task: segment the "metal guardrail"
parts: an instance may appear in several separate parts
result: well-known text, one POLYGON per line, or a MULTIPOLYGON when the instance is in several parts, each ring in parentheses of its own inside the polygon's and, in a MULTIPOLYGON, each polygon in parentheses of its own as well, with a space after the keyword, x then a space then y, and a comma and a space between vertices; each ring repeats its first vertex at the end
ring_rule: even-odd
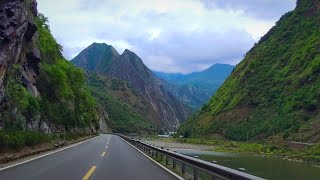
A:
POLYGON ((184 176, 186 173, 186 166, 191 167, 193 171, 191 175, 192 175, 194 180, 199 180, 199 172, 203 172, 209 175, 212 180, 221 180, 219 179, 226 180, 263 180, 262 178, 258 177, 245 173, 229 168, 194 158, 184 155, 176 153, 167 149, 157 147, 150 144, 145 143, 120 134, 116 134, 131 144, 150 156, 160 160, 161 161, 165 160, 165 165, 169 167, 169 159, 172 163, 172 169, 177 170, 177 162, 181 163, 181 174, 184 176))

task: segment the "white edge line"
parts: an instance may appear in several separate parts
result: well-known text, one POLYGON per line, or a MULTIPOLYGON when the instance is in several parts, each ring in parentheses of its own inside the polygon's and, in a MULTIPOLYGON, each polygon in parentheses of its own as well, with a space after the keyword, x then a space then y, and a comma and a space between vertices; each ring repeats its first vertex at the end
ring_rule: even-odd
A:
POLYGON ((132 145, 121 137, 119 136, 117 137, 119 137, 123 140, 128 144, 144 155, 146 157, 162 168, 174 176, 180 180, 185 180, 185 179, 175 173, 161 164, 150 157, 140 150, 134 146, 132 145))
POLYGON ((50 155, 66 150, 82 144, 95 139, 101 136, 96 136, 98 137, 91 138, 81 142, 74 144, 71 145, 58 150, 56 150, 52 152, 47 153, 37 157, 23 161, 24 162, 21 162, 11 165, 1 168, 0 167, 0 171, 1 171, 17 166, 33 161, 50 155))

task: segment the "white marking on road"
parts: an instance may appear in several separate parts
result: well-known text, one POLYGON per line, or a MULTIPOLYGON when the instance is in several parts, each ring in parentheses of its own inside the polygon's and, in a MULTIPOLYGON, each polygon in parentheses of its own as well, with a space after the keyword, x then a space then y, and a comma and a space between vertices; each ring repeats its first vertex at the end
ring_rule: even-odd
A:
POLYGON ((108 146, 106 146, 106 149, 108 149, 108 146))
POLYGON ((111 137, 110 135, 109 135, 107 143, 107 146, 109 144, 111 137))
POLYGON ((137 148, 129 143, 130 142, 125 141, 124 139, 120 137, 120 138, 132 147, 141 153, 146 157, 162 168, 174 176, 180 180, 184 180, 183 178, 178 175, 167 168, 158 162, 153 159, 137 148))
POLYGON ((101 157, 104 157, 106 154, 106 152, 103 152, 101 155, 101 157))
POLYGON ((50 155, 66 150, 82 144, 95 139, 101 136, 99 136, 92 138, 75 144, 74 144, 55 151, 51 152, 48 153, 31 159, 11 165, 1 168, 0 167, 0 171, 1 171, 17 166, 33 161, 50 155))

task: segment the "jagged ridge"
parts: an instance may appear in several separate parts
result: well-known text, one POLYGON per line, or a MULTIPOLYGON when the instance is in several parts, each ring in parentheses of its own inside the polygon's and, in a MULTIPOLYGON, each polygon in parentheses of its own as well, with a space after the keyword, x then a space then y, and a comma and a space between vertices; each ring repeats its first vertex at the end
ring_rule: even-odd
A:
POLYGON ((145 66, 140 58, 134 53, 126 49, 121 55, 110 45, 94 43, 83 51, 71 61, 77 66, 90 71, 100 74, 108 75, 126 81, 137 90, 143 99, 147 101, 156 113, 161 124, 168 129, 175 129, 186 119, 190 112, 191 111, 182 104, 168 91, 163 87, 163 82, 154 75, 152 71, 145 66))

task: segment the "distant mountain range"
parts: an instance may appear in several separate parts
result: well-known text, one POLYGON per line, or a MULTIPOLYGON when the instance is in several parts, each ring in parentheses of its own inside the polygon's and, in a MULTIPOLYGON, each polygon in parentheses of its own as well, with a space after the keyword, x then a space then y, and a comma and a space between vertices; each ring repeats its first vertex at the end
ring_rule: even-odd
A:
POLYGON ((158 77, 168 82, 169 83, 168 87, 177 98, 183 101, 195 110, 200 109, 211 97, 223 83, 231 73, 234 68, 234 66, 226 64, 216 64, 201 72, 196 72, 188 74, 172 73, 154 72, 158 77))
MULTIPOLYGON (((166 89, 166 83, 158 78, 151 70, 146 67, 141 59, 134 53, 126 49, 121 56, 112 46, 105 44, 94 43, 83 51, 71 61, 75 65, 88 71, 93 72, 99 75, 107 76, 121 80, 126 82, 137 92, 140 97, 141 104, 144 104, 145 109, 143 112, 139 111, 139 107, 135 106, 131 107, 134 109, 141 115, 149 120, 149 122, 156 122, 157 128, 162 128, 174 130, 178 128, 181 123, 184 122, 191 113, 190 109, 179 101, 171 92, 166 89)), ((124 102, 129 104, 128 102, 124 102)))

